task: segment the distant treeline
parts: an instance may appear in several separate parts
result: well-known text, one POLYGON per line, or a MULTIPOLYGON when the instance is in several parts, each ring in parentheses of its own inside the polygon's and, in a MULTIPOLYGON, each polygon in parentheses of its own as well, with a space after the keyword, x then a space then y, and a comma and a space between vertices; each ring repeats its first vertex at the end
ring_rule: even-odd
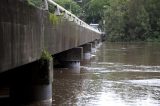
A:
POLYGON ((108 37, 109 40, 112 41, 160 41, 160 0, 107 0, 109 1, 109 5, 107 5, 107 7, 105 11, 105 16, 106 24, 105 26, 108 37))

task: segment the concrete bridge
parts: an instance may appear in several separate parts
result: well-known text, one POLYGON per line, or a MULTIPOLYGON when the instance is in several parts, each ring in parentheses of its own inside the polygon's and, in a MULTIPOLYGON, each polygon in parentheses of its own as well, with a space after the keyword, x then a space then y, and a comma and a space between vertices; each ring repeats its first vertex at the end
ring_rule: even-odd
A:
POLYGON ((10 103, 18 105, 27 104, 30 102, 44 101, 48 100, 50 101, 52 97, 52 86, 53 72, 53 61, 45 62, 41 62, 39 61, 44 50, 55 56, 55 59, 60 60, 58 61, 65 65, 67 64, 71 64, 67 62, 79 62, 83 57, 87 58, 91 50, 95 43, 100 41, 101 36, 100 32, 92 28, 84 22, 51 0, 47 0, 55 7, 55 13, 51 13, 48 11, 35 7, 31 5, 25 0, 1 0, 0 3, 0 65, 0 90, 4 87, 9 87, 9 91, 10 103))

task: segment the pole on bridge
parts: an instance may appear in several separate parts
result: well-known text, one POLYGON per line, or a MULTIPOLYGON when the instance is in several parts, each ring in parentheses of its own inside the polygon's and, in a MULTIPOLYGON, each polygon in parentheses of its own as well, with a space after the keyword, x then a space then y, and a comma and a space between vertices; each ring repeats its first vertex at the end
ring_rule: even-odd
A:
POLYGON ((43 7, 44 5, 43 9, 48 11, 48 4, 47 0, 42 0, 43 2, 43 7))

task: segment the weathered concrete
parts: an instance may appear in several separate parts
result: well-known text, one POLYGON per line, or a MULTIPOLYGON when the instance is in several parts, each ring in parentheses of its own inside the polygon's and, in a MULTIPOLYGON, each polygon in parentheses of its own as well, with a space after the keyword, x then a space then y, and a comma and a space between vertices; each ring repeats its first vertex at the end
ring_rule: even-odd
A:
POLYGON ((92 47, 92 43, 88 43, 81 46, 82 48, 83 46, 83 60, 90 60, 91 58, 92 47))
POLYGON ((100 40, 97 40, 97 44, 96 48, 100 48, 101 44, 102 44, 100 40))
POLYGON ((96 51, 96 40, 90 43, 92 43, 92 53, 95 53, 96 51))
POLYGON ((75 23, 62 18, 59 18, 59 20, 57 24, 52 24, 51 20, 49 19, 50 15, 47 11, 41 10, 32 6, 27 4, 28 3, 21 0, 0 0, 0 36, 0 46, 1 50, 0 55, 0 73, 16 67, 38 60, 40 57, 42 50, 46 49, 47 50, 52 54, 56 54, 84 44, 95 40, 96 39, 100 39, 100 34, 86 28, 78 25, 75 23))
POLYGON ((83 58, 83 48, 81 47, 76 47, 78 48, 74 48, 63 52, 61 53, 57 53, 59 54, 54 55, 54 59, 58 61, 58 65, 59 67, 63 67, 73 69, 80 70, 80 62, 83 58))
POLYGON ((53 72, 53 63, 50 61, 37 61, 20 67, 13 70, 14 73, 12 73, 10 83, 9 81, 10 91, 10 104, 16 106, 22 105, 26 105, 38 102, 42 104, 43 104, 43 101, 51 101, 52 97, 52 90, 53 72))
POLYGON ((96 41, 91 42, 92 44, 92 48, 96 48, 96 41))
POLYGON ((83 57, 83 48, 81 47, 78 47, 71 49, 57 54, 53 56, 56 58, 60 61, 80 61, 83 57))

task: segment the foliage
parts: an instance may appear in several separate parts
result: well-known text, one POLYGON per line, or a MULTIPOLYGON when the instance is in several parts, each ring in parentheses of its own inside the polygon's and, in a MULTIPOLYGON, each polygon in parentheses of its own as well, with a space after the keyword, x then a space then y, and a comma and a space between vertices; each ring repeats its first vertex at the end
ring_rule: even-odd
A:
POLYGON ((60 19, 59 17, 54 14, 50 13, 49 14, 49 19, 52 23, 53 25, 57 25, 59 23, 60 19))
POLYGON ((42 0, 27 0, 29 4, 30 4, 37 7, 41 8, 42 4, 42 0))
POLYGON ((160 1, 158 0, 107 0, 109 1, 109 5, 108 5, 106 10, 105 11, 106 29, 107 35, 108 33, 108 39, 111 41, 154 41, 152 40, 158 41, 160 41, 155 39, 160 39, 160 15, 159 13, 160 9, 159 4, 160 6, 160 1))
POLYGON ((50 13, 54 13, 56 8, 54 5, 48 2, 48 8, 50 13))
POLYGON ((55 0, 56 4, 57 3, 66 9, 74 14, 79 17, 82 11, 81 8, 75 1, 71 0, 55 0))
MULTIPOLYGON (((41 1, 43 0, 27 0, 28 2, 28 4, 32 5, 39 8, 43 8, 44 4, 42 3, 45 3, 41 1)), ((51 5, 48 1, 48 4, 49 12, 54 13, 55 11, 55 7, 52 3, 51 5)))
POLYGON ((85 13, 84 20, 88 23, 99 23, 102 19, 104 16, 104 12, 105 6, 109 5, 108 4, 108 0, 87 0, 83 6, 84 11, 85 13))
POLYGON ((45 61, 51 61, 52 60, 52 56, 47 50, 43 50, 41 56, 40 60, 45 61))

